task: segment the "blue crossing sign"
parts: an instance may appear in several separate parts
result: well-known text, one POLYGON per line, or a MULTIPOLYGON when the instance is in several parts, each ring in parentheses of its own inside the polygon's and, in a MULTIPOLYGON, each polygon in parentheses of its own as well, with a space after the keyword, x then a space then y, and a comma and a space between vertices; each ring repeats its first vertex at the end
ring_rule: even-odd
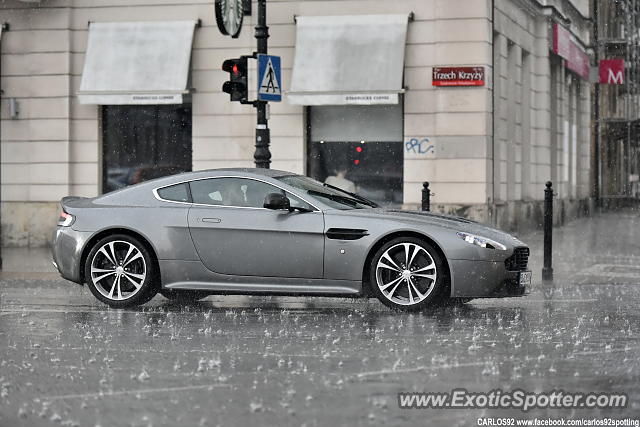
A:
POLYGON ((258 54, 258 80, 257 78, 258 86, 257 90, 258 94, 258 100, 263 101, 271 101, 280 102, 282 97, 281 62, 281 58, 278 56, 258 54))

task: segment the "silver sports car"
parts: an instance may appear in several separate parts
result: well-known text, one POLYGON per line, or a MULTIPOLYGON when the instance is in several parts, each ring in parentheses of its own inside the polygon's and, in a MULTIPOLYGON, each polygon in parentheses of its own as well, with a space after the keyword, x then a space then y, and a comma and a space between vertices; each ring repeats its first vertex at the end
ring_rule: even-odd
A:
POLYGON ((469 220, 425 212, 384 209, 362 197, 293 173, 264 169, 219 169, 179 174, 146 182, 94 198, 66 197, 61 200, 62 209, 53 240, 53 262, 63 277, 79 284, 86 284, 97 299, 115 308, 146 303, 159 292, 167 298, 194 300, 213 294, 251 294, 375 297, 391 308, 416 311, 432 304, 484 297, 522 296, 531 282, 531 273, 527 268, 529 249, 525 244, 510 235, 469 220))

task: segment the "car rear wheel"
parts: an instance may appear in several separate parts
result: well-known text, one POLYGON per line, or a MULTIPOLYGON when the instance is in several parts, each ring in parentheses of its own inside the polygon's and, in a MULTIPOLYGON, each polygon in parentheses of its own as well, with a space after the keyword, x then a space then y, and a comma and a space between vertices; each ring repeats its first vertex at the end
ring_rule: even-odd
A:
POLYGON ((441 301, 443 292, 446 287, 448 276, 443 259, 433 247, 420 239, 409 237, 401 237, 392 240, 383 245, 374 255, 370 269, 370 280, 372 291, 381 302, 391 308, 409 311, 419 310, 441 301))
POLYGON ((166 289, 162 289, 158 292, 167 299, 181 303, 188 303, 197 301, 207 297, 209 293, 198 291, 180 290, 166 289))
POLYGON ((155 280, 156 276, 156 269, 151 255, 144 245, 137 239, 127 235, 115 234, 102 239, 95 244, 87 257, 85 268, 85 277, 90 290, 96 298, 112 307, 119 308, 134 306, 146 303, 154 297, 157 291, 155 280))

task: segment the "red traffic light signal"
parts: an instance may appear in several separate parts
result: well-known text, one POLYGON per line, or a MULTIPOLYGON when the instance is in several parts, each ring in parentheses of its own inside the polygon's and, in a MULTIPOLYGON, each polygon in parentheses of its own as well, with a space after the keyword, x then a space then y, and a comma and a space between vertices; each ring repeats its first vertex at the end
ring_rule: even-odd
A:
POLYGON ((230 101, 246 101, 248 96, 247 64, 247 57, 239 57, 241 58, 226 59, 222 65, 222 70, 229 73, 229 80, 224 83, 222 87, 222 90, 230 95, 230 101))

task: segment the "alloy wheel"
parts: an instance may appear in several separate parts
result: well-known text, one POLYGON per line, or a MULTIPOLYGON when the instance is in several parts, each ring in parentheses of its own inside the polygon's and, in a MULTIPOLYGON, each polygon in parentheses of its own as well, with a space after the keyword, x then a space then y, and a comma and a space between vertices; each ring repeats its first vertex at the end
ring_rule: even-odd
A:
POLYGON ((403 242, 389 247, 380 257, 377 263, 375 276, 378 288, 384 297, 392 303, 405 306, 412 306, 418 304, 427 298, 434 290, 437 278, 437 267, 434 259, 424 247, 415 243, 403 242))
POLYGON ((95 252, 90 266, 91 280, 97 291, 109 300, 118 301, 126 300, 137 294, 142 288, 147 276, 147 266, 143 255, 140 249, 130 242, 119 240, 114 240, 106 243, 95 252))

